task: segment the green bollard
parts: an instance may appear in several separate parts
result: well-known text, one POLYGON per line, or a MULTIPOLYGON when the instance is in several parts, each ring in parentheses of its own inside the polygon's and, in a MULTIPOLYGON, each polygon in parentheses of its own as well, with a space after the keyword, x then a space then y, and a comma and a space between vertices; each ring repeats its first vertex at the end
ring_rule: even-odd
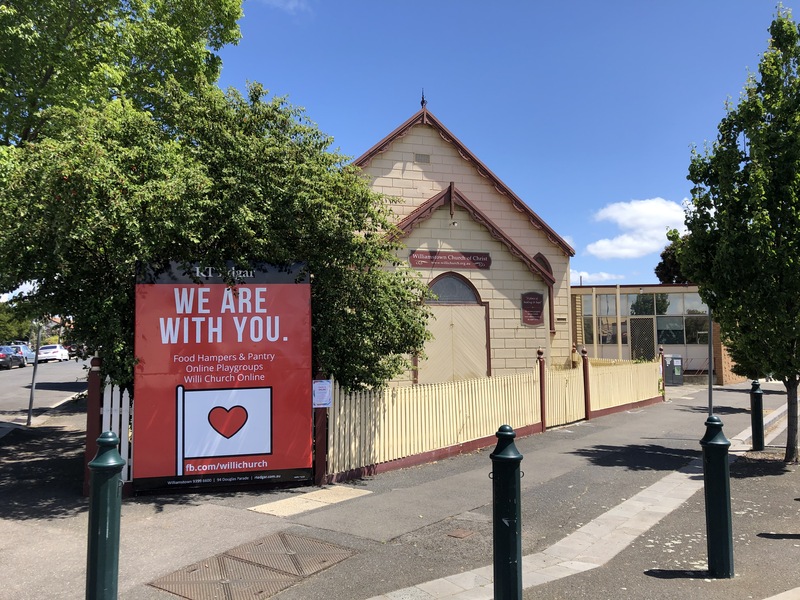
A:
POLYGON ((521 600, 522 593, 520 481, 520 464, 523 457, 518 451, 513 441, 516 434, 509 425, 502 425, 497 432, 498 444, 490 457, 492 461, 493 503, 494 600, 521 600))
POLYGON ((759 380, 754 380, 751 385, 750 397, 751 419, 751 428, 752 450, 756 451, 760 451, 764 449, 764 429, 763 406, 763 392, 760 387, 759 380))
POLYGON ((118 582, 121 497, 121 485, 120 474, 125 462, 117 450, 119 439, 112 431, 103 432, 97 440, 98 448, 96 456, 88 465, 90 476, 89 532, 88 541, 86 584, 86 600, 113 600, 117 598, 118 582))
POLYGON ((730 443, 722 432, 722 421, 712 414, 705 422, 707 428, 706 433, 700 443, 703 449, 703 465, 709 576, 717 578, 734 578, 733 555, 732 519, 730 496, 730 480, 728 454, 730 443))

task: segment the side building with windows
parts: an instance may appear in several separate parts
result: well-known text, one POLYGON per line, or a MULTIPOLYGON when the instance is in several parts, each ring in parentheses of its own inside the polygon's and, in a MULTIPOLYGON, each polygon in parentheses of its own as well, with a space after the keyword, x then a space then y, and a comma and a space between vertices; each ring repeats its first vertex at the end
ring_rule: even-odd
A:
POLYGON ((733 363, 721 342, 718 325, 710 322, 708 307, 701 301, 696 285, 618 285, 614 286, 572 286, 571 291, 576 349, 586 349, 590 358, 637 360, 653 360, 662 347, 665 355, 681 357, 684 374, 707 374, 709 363, 708 341, 711 327, 714 364, 714 380, 719 385, 746 380, 732 372, 733 363))
POLYGON ((569 262, 574 250, 469 150, 427 108, 423 98, 422 108, 354 162, 366 175, 373 189, 393 199, 392 208, 404 247, 398 258, 417 271, 436 297, 429 303, 433 316, 428 326, 434 338, 425 347, 425 357, 414 357, 415 368, 393 383, 429 383, 510 374, 533 369, 540 347, 549 363, 567 366, 571 359, 572 336, 569 299, 569 262))

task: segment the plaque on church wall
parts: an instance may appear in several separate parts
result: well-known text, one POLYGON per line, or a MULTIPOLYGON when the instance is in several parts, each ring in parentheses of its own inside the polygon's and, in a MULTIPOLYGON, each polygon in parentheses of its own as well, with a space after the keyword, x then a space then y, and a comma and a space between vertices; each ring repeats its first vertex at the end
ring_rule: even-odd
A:
POLYGON ((426 269, 489 269, 491 265, 491 255, 487 252, 461 252, 453 250, 432 251, 428 250, 415 250, 410 253, 409 261, 412 267, 426 269))
POLYGON ((543 294, 532 292, 528 292, 521 295, 522 301, 522 323, 531 326, 543 325, 544 321, 544 298, 543 294))

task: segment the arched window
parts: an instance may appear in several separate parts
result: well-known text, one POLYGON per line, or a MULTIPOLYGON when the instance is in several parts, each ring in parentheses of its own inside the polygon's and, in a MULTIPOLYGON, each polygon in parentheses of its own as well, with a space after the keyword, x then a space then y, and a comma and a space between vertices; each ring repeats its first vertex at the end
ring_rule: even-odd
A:
POLYGON ((549 261, 547 259, 542 253, 538 253, 538 254, 534 256, 534 259, 539 265, 543 267, 546 272, 552 275, 553 271, 549 261))
POLYGON ((438 277, 431 282, 430 287, 431 291, 435 294, 435 298, 428 301, 429 304, 480 304, 480 299, 475 289, 469 281, 462 276, 454 273, 447 273, 438 277))

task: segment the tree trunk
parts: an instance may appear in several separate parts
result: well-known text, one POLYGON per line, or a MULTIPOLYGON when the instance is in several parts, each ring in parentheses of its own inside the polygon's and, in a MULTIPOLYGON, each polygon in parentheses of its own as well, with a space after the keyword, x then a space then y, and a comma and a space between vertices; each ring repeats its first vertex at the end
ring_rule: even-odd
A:
POLYGON ((787 391, 787 437, 784 462, 797 462, 800 457, 798 451, 798 402, 797 398, 798 380, 796 376, 783 380, 787 391))

